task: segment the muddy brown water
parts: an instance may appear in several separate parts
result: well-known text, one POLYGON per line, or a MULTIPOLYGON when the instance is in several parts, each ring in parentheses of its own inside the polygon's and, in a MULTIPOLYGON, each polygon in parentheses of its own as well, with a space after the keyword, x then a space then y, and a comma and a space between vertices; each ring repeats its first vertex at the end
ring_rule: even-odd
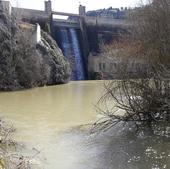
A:
POLYGON ((108 132, 95 135, 91 135, 85 130, 79 129, 79 125, 91 123, 97 119, 98 115, 94 106, 102 95, 103 89, 103 81, 82 81, 80 82, 71 82, 68 84, 56 86, 37 88, 29 90, 13 92, 4 92, 0 93, 0 112, 2 117, 3 117, 17 128, 15 139, 20 142, 24 142, 29 148, 34 147, 41 151, 39 158, 45 169, 165 169, 170 169, 170 138, 163 136, 156 136, 149 133, 141 133, 135 134, 132 130, 130 126, 122 130, 123 126, 117 126, 108 132))

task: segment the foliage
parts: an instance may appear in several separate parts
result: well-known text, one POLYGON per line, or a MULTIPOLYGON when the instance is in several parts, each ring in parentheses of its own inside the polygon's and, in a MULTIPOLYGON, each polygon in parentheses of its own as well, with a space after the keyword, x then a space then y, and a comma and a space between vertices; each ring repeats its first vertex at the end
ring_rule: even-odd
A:
POLYGON ((58 47, 55 41, 49 35, 42 31, 42 40, 39 44, 35 44, 32 39, 32 32, 28 30, 21 29, 20 24, 22 23, 14 16, 9 16, 1 11, 0 14, 0 59, 0 90, 15 90, 25 88, 29 88, 38 86, 59 84, 60 83, 64 83, 68 81, 70 75, 69 72, 69 65, 67 61, 58 47))

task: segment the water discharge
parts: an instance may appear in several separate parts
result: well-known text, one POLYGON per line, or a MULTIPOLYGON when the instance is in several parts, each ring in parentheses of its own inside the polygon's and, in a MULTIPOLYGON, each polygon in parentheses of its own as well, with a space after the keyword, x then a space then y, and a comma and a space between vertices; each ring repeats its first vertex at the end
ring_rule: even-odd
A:
POLYGON ((71 79, 74 80, 85 80, 86 78, 84 64, 79 40, 77 30, 73 29, 75 28, 71 28, 65 29, 67 28, 62 28, 60 29, 61 35, 60 33, 61 39, 61 46, 63 53, 68 60, 69 60, 72 70, 72 74, 71 79))
POLYGON ((69 55, 68 51, 70 50, 67 50, 71 48, 70 44, 71 45, 69 42, 69 37, 67 29, 61 29, 61 35, 62 33, 61 39, 62 49, 64 56, 67 56, 65 57, 69 56, 69 55))
POLYGON ((73 47, 74 55, 75 55, 76 67, 76 71, 77 69, 76 74, 76 79, 79 80, 85 80, 85 73, 83 63, 82 54, 81 56, 80 46, 78 40, 77 33, 76 35, 76 30, 72 28, 70 30, 72 43, 73 47))

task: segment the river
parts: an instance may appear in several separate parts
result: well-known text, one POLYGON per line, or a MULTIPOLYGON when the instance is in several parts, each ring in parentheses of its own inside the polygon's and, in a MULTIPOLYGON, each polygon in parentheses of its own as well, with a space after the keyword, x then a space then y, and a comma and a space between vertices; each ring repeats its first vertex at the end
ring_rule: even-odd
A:
POLYGON ((6 118, 18 129, 16 133, 16 137, 17 141, 21 141, 34 147, 38 148, 50 162, 49 169, 55 169, 56 163, 56 157, 58 153, 55 148, 56 140, 60 131, 69 129, 69 128, 80 125, 89 123, 94 121, 96 117, 96 112, 94 106, 97 102, 101 95, 103 88, 103 81, 82 81, 78 82, 71 82, 67 84, 55 86, 38 88, 28 90, 12 92, 4 92, 0 93, 0 110, 1 116, 6 118))
POLYGON ((148 133, 147 134, 141 133, 135 134, 132 130, 130 126, 126 129, 120 130, 124 126, 117 126, 108 132, 97 135, 89 135, 88 130, 78 128, 80 125, 92 123, 97 119, 98 114, 95 109, 95 105, 101 96, 103 91, 103 81, 82 81, 78 82, 71 82, 68 84, 56 86, 37 88, 23 91, 9 92, 0 92, 0 110, 1 116, 16 127, 17 131, 15 135, 15 139, 20 142, 24 142, 29 148, 34 147, 41 151, 39 158, 42 162, 45 169, 164 169, 170 169, 170 144, 169 137, 155 136, 148 133))

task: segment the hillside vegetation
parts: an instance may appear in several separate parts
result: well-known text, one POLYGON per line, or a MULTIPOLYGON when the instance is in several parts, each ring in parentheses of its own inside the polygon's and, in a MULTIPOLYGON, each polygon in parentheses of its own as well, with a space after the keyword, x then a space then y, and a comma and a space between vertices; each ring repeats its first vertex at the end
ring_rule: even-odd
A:
POLYGON ((46 33, 42 31, 42 41, 38 44, 33 44, 30 38, 29 32, 25 32, 19 27, 19 23, 15 17, 10 17, 1 11, 0 14, 0 90, 15 90, 28 88, 47 85, 52 85, 64 83, 68 82, 70 74, 69 64, 63 55, 61 51, 54 40, 46 33))

